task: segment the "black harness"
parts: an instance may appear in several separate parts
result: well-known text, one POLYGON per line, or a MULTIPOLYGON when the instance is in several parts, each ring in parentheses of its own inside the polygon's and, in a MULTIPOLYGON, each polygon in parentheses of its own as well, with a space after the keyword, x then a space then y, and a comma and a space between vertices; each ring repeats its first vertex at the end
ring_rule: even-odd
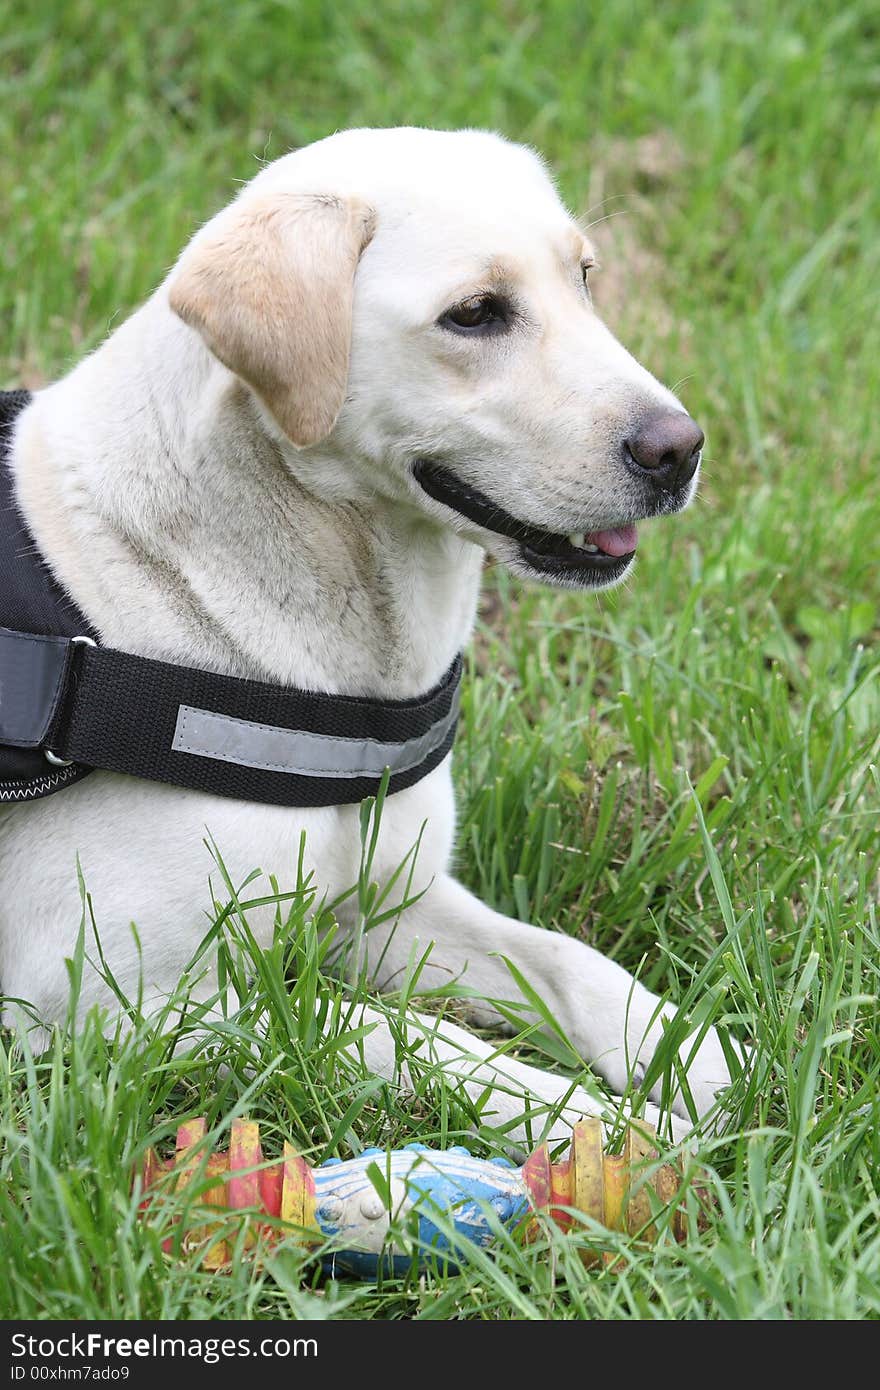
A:
POLYGON ((242 800, 301 807, 353 803, 376 793, 388 769, 390 794, 414 784, 439 764, 451 748, 456 731, 462 662, 459 654, 438 685, 424 696, 394 701, 326 694, 231 677, 145 658, 100 646, 97 632, 55 580, 34 541, 14 498, 8 455, 13 420, 30 399, 27 391, 0 392, 0 803, 32 800, 59 791, 99 768, 242 800))

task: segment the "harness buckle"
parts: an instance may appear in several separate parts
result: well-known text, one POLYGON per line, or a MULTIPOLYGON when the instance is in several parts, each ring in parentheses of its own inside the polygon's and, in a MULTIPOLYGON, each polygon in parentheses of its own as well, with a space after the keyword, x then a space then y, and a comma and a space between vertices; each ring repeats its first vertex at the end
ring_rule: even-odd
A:
MULTIPOLYGON (((59 758, 51 749, 45 748, 43 752, 45 759, 52 765, 58 767, 67 767, 73 765, 74 760, 59 758)), ((70 645, 81 644, 95 648, 97 644, 93 639, 85 635, 78 635, 70 638, 70 645)))

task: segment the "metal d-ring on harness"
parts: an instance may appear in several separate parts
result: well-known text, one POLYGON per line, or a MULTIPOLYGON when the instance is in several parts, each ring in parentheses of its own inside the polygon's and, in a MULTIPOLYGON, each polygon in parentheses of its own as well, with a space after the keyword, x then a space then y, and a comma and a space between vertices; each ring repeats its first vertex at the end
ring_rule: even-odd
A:
POLYGON ((41 554, 16 503, 7 458, 12 424, 29 399, 27 392, 0 392, 0 804, 28 801, 58 792, 98 768, 244 800, 300 807, 352 803, 376 792, 387 769, 390 794, 414 784, 439 764, 453 745, 458 716, 462 658, 458 655, 437 686, 422 696, 396 701, 326 694, 227 676, 145 658, 101 646, 89 622, 55 580, 41 554))

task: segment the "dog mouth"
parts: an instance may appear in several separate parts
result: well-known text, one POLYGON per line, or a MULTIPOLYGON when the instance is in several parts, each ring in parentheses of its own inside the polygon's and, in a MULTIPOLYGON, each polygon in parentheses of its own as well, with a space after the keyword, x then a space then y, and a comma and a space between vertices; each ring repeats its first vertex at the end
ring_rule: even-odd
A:
POLYGON ((633 562, 637 544, 637 528, 631 524, 588 532, 573 532, 565 535, 540 529, 514 517, 484 494, 458 478, 444 467, 428 459, 418 459, 413 468, 413 476, 426 494, 484 529, 512 540, 516 544, 520 561, 537 574, 551 580, 590 587, 604 587, 618 580, 633 562))

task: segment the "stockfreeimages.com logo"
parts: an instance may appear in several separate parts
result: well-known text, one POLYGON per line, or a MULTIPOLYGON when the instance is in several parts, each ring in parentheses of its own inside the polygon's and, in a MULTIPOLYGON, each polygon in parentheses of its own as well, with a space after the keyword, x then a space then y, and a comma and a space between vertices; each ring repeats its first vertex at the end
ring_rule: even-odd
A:
POLYGON ((129 1366, 124 1363, 158 1359, 197 1360, 209 1365, 236 1358, 261 1358, 318 1357, 318 1344, 315 1338, 183 1337, 165 1337, 156 1333, 140 1337, 109 1337, 101 1333, 69 1333, 58 1337, 38 1336, 16 1333, 11 1336, 12 1380, 55 1378, 74 1379, 108 1378, 106 1366, 102 1375, 96 1361, 120 1361, 124 1364, 113 1367, 120 1379, 127 1379, 129 1366), (85 1366, 63 1366, 50 1376, 50 1368, 41 1362, 84 1360, 85 1366))

